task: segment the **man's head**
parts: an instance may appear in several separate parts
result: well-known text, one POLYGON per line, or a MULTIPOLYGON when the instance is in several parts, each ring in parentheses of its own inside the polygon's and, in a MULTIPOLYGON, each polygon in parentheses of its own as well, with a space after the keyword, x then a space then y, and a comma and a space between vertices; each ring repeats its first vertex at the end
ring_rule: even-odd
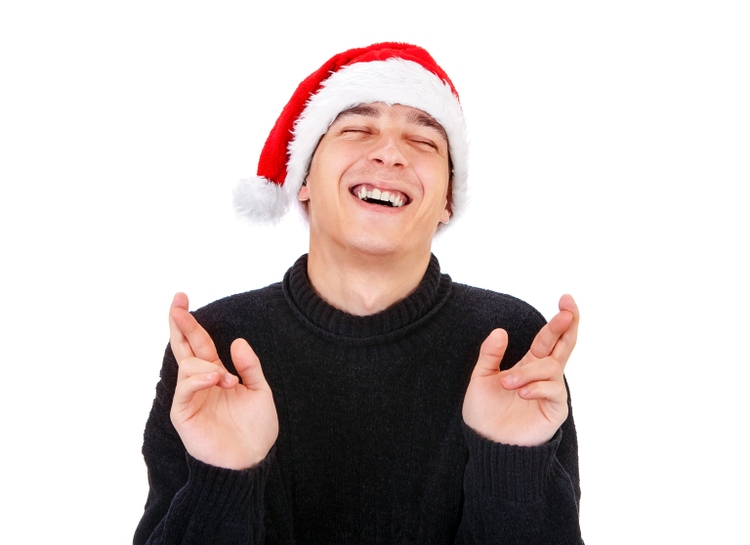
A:
POLYGON ((311 251, 323 248, 344 250, 373 255, 397 254, 428 255, 433 237, 439 225, 447 223, 451 216, 448 198, 450 175, 448 140, 445 131, 432 117, 420 110, 396 104, 392 105, 377 102, 347 109, 336 118, 320 141, 313 156, 309 171, 297 197, 305 204, 309 216, 311 251))
POLYGON ((323 143, 332 125, 343 113, 359 106, 405 106, 418 113, 410 113, 412 121, 425 128, 432 126, 447 137, 451 192, 448 196, 449 209, 453 214, 460 213, 464 204, 466 189, 468 150, 464 118, 456 92, 449 78, 424 49, 409 44, 384 43, 347 51, 333 57, 300 84, 270 133, 260 157, 257 177, 242 181, 235 191, 235 205, 239 214, 258 221, 276 220, 284 214, 290 203, 297 201, 298 193, 309 171, 319 142, 323 143))

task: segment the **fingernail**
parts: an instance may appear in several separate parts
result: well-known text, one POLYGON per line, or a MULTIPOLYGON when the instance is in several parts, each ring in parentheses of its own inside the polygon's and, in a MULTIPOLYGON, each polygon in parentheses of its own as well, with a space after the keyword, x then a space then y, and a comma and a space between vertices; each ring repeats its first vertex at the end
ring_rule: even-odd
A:
POLYGON ((214 379, 215 377, 215 373, 213 372, 206 374, 205 379, 208 381, 210 381, 214 379))
POLYGON ((511 373, 504 378, 505 383, 509 386, 513 386, 515 384, 516 380, 516 379, 511 373))

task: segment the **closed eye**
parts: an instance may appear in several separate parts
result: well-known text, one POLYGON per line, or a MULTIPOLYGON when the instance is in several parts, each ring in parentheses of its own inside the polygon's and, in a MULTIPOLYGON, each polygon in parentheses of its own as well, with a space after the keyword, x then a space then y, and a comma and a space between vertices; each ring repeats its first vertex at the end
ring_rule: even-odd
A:
POLYGON ((368 129, 363 127, 346 127, 340 130, 341 134, 348 133, 362 133, 369 134, 372 132, 368 129))
POLYGON ((411 141, 421 146, 425 146, 437 151, 439 149, 437 145, 433 142, 428 140, 414 139, 411 141))

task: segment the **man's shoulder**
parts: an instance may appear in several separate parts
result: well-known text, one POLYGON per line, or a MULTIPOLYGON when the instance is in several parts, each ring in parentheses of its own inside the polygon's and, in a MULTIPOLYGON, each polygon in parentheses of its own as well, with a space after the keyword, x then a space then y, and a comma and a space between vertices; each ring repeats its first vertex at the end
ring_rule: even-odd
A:
POLYGON ((478 348, 494 328, 502 328, 508 333, 509 343, 502 365, 507 368, 521 359, 531 344, 535 336, 546 322, 542 314, 531 305, 515 296, 486 289, 469 286, 464 284, 454 283, 452 300, 448 309, 449 315, 451 336, 466 339, 478 348))
POLYGON ((546 322, 542 314, 534 307, 520 298, 504 293, 493 291, 488 289, 471 286, 453 281, 454 303, 464 312, 476 319, 481 321, 486 319, 494 321, 499 320, 503 321, 510 320, 517 323, 522 322, 540 326, 546 322))
POLYGON ((193 313, 200 323, 217 324, 225 324, 233 322, 244 322, 256 316, 264 316, 267 312, 268 306, 273 304, 279 297, 283 297, 281 283, 275 283, 265 287, 235 294, 221 298, 200 308, 193 313))

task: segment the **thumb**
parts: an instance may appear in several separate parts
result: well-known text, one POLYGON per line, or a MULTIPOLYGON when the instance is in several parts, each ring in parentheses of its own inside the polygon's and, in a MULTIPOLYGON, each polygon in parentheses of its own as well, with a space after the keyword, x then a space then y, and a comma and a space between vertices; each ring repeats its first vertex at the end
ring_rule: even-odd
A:
POLYGON ((494 329, 481 345, 479 357, 472 376, 477 376, 481 377, 493 375, 498 373, 500 364, 508 345, 508 337, 507 332, 503 329, 494 329))
POLYGON ((230 349, 231 357, 238 374, 241 378, 244 386, 251 390, 271 390, 262 371, 260 362, 257 356, 246 340, 239 338, 232 342, 230 349))

